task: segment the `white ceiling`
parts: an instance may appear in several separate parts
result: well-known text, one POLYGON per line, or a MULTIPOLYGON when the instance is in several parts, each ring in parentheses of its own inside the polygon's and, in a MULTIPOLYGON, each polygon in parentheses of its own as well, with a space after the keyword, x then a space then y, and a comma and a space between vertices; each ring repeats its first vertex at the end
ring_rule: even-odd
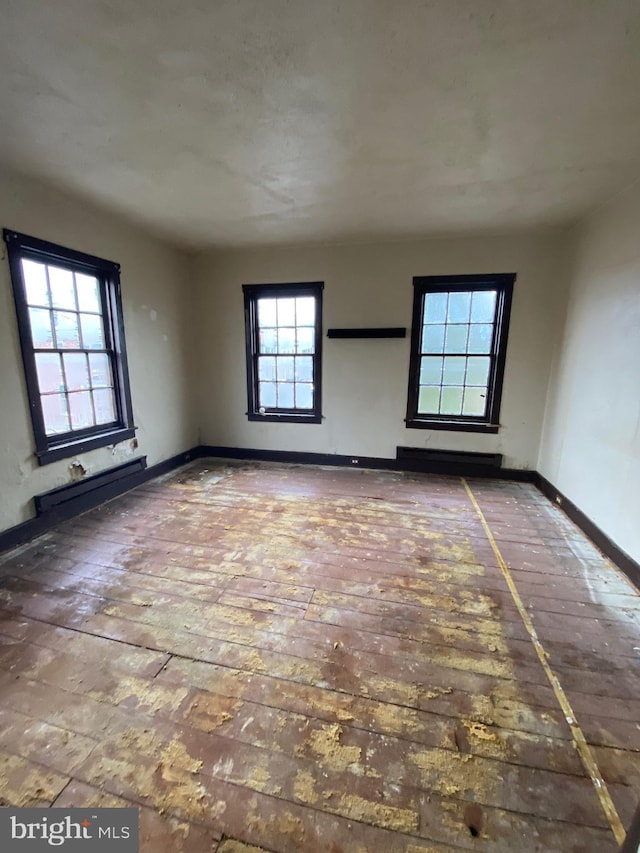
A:
POLYGON ((0 0, 0 159, 13 168, 74 191, 189 247, 330 241, 373 240, 563 225, 576 219, 635 179, 640 171, 640 2, 634 0, 193 0, 0 0))

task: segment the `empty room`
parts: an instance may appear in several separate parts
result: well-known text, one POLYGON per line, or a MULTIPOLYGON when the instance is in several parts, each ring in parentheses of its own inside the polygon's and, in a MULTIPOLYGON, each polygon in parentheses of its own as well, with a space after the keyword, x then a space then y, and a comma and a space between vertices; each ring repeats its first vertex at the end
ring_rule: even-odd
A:
POLYGON ((638 853, 640 830, 640 4, 631 0, 183 0, 0 0, 0 848, 210 853, 598 853, 638 853))

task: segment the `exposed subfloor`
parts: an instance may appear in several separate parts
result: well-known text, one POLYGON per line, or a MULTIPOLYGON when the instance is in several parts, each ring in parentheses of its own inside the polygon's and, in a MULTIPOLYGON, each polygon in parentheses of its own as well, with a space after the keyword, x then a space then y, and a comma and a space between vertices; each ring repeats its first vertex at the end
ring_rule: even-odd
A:
POLYGON ((640 793, 640 599, 632 587, 533 485, 471 479, 433 476, 204 460, 149 484, 62 526, 0 560, 0 804, 71 806, 140 805, 142 852, 237 853, 257 850, 344 853, 436 853, 459 850, 558 853, 617 850, 613 831, 629 824, 640 793), (527 612, 543 648, 536 648, 527 627, 527 612), (595 762, 585 771, 585 749, 595 762), (578 722, 571 729, 567 706, 578 722))

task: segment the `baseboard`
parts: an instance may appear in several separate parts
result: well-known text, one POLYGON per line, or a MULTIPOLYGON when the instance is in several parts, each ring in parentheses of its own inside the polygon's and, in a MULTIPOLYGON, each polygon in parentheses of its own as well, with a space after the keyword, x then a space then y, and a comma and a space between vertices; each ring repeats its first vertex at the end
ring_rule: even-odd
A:
POLYGON ((146 466, 146 457, 140 457, 123 464, 43 494, 34 497, 37 516, 0 533, 0 553, 24 543, 46 532, 57 524, 70 519, 102 504, 150 480, 167 473, 196 457, 198 447, 172 457, 150 467, 146 466))
POLYGON ((529 482, 535 482, 537 475, 535 471, 494 467, 488 465, 484 459, 472 460, 469 454, 467 459, 445 458, 441 450, 439 455, 411 456, 399 454, 397 458, 304 452, 267 450, 252 448, 203 445, 196 449, 199 457, 207 456, 223 458, 331 466, 354 468, 360 468, 474 477, 486 477, 529 482))
POLYGON ((575 504, 570 500, 542 475, 537 474, 536 484, 542 493, 553 503, 560 507, 571 520, 575 523, 606 557, 616 564, 625 575, 629 578, 636 588, 640 590, 640 565, 617 545, 575 504))

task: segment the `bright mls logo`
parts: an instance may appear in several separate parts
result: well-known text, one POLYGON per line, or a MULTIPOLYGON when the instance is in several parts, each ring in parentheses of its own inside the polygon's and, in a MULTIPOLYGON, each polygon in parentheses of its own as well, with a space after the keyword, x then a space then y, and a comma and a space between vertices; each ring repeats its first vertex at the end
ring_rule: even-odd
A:
POLYGON ((0 850, 4 853, 40 853, 54 849, 78 853, 100 853, 108 851, 115 853, 138 853, 139 813, 137 808, 65 809, 49 808, 26 808, 22 809, 2 808, 0 812, 0 850))

